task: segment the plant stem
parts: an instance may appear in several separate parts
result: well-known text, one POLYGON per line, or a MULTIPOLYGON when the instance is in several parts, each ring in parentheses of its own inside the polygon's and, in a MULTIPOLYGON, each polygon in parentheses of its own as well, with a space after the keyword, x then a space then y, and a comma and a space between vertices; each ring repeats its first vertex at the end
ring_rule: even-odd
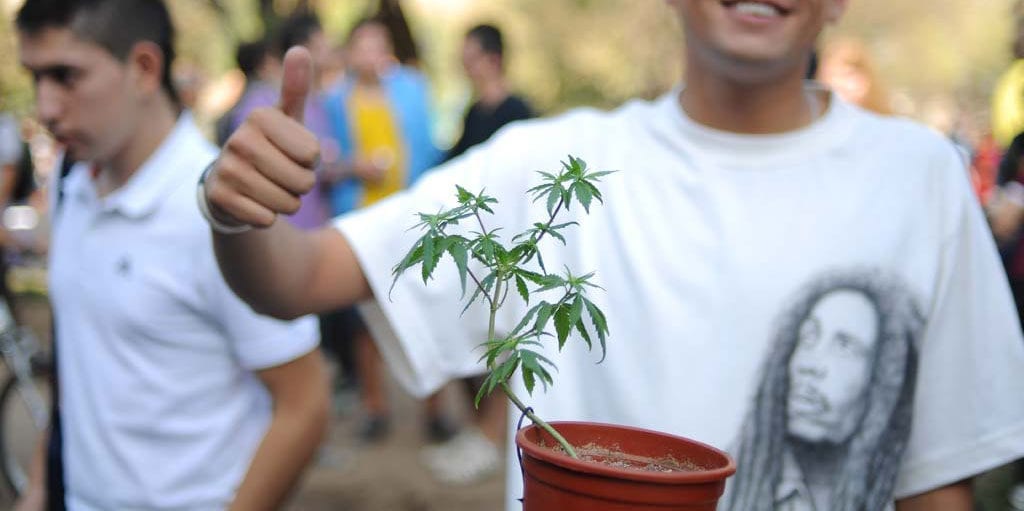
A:
POLYGON ((557 205, 550 215, 550 216, 543 229, 534 241, 534 243, 538 243, 544 236, 548 231, 553 222, 560 210, 564 204, 564 199, 560 199, 557 205))
MULTIPOLYGON (((549 424, 534 414, 532 410, 525 405, 512 390, 507 379, 500 384, 503 391, 516 407, 530 419, 534 424, 548 432, 552 437, 556 439, 566 452, 574 459, 579 458, 571 444, 558 432, 549 424)), ((496 317, 499 306, 496 300, 492 300, 492 304, 490 312, 488 334, 488 341, 493 342, 494 340, 496 317)), ((502 281, 500 274, 496 280, 494 292, 496 297, 500 294, 502 281)))
POLYGON ((569 456, 575 459, 580 459, 572 446, 561 434, 545 421, 541 419, 516 396, 507 381, 501 383, 501 388, 506 395, 520 411, 526 415, 533 423, 547 432, 559 443, 569 456))

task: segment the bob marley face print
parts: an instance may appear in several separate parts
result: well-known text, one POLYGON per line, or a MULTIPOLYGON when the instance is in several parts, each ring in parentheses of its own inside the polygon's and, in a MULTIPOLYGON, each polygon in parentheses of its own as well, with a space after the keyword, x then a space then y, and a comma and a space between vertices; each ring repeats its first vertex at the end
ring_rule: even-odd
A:
POLYGON ((873 303, 864 295, 851 290, 842 290, 824 295, 800 326, 797 344, 789 364, 790 385, 787 403, 788 433, 807 442, 826 441, 838 444, 849 438, 863 415, 865 407, 864 394, 869 378, 878 335, 878 314, 873 303))
POLYGON ((882 510, 891 505, 893 488, 910 432, 918 357, 916 344, 926 322, 915 297, 899 279, 880 271, 855 269, 829 272, 812 279, 785 308, 775 323, 750 408, 733 449, 738 469, 726 488, 721 509, 736 511, 820 510, 841 511, 882 510))

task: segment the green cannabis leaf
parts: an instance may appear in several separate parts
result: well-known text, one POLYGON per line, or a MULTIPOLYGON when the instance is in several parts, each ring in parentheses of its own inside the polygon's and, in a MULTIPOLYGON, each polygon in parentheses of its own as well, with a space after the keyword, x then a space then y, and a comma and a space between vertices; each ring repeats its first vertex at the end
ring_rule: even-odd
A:
POLYGON ((574 449, 562 436, 521 401, 508 382, 518 370, 525 386, 531 396, 539 381, 545 389, 554 383, 552 373, 557 370, 553 362, 539 353, 545 339, 554 338, 560 351, 574 332, 593 350, 593 338, 598 339, 602 362, 606 354, 606 339, 609 331, 605 315, 587 296, 588 290, 600 287, 592 282, 594 272, 576 276, 567 266, 561 273, 548 273, 539 250, 539 242, 548 235, 565 245, 567 241, 562 232, 577 222, 554 223, 559 213, 577 203, 588 213, 594 200, 603 204, 603 197, 596 184, 612 171, 591 171, 584 160, 569 155, 557 173, 539 172, 541 183, 526 192, 535 202, 544 201, 547 218, 511 238, 506 246, 498 228, 487 229, 483 214, 494 215, 492 206, 499 202, 483 190, 475 194, 460 186, 456 186, 456 206, 433 214, 418 213, 419 222, 413 227, 423 233, 393 270, 392 289, 404 271, 419 265, 421 278, 427 285, 445 254, 450 256, 457 269, 464 299, 468 281, 474 286, 462 312, 482 298, 489 308, 488 338, 482 345, 484 353, 480 360, 486 363, 488 373, 475 399, 476 404, 499 387, 511 401, 537 425, 550 433, 572 457, 577 457, 574 449), (504 336, 497 336, 495 330, 496 316, 512 289, 528 305, 534 302, 512 331, 504 336), (474 225, 469 237, 448 233, 448 228, 470 221, 474 225), (536 300, 535 296, 555 292, 558 301, 536 300), (482 279, 470 267, 470 260, 477 262, 484 270, 482 279), (535 258, 539 273, 528 268, 535 258), (553 323, 554 335, 548 329, 553 323))

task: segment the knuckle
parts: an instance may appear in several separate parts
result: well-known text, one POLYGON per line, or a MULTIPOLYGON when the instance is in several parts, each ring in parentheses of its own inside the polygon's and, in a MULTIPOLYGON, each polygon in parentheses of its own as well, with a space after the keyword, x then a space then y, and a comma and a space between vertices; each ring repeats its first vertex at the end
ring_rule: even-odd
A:
POLYGON ((268 228, 272 226, 277 216, 273 213, 268 211, 264 211, 259 214, 255 215, 250 224, 258 228, 268 228))
POLYGON ((237 158, 230 154, 226 154, 221 157, 216 169, 211 174, 209 178, 212 184, 219 186, 239 181, 241 172, 241 167, 237 158))
POLYGON ((252 110, 247 119, 247 121, 251 121, 251 123, 260 126, 264 125, 270 120, 269 118, 272 114, 270 108, 264 107, 260 107, 252 110))
POLYGON ((206 198, 210 204, 223 209, 228 200, 228 193, 220 183, 210 183, 206 190, 206 198))
POLYGON ((315 185, 317 180, 316 175, 311 172, 302 172, 299 176, 297 182, 299 190, 298 191, 304 194, 312 190, 315 185))
POLYGON ((251 140, 253 136, 250 130, 243 125, 226 142, 225 147, 229 153, 235 154, 244 159, 252 159, 253 155, 253 145, 251 140))
POLYGON ((310 133, 306 133, 307 136, 303 140, 299 154, 304 165, 311 168, 318 160, 320 153, 320 144, 316 137, 310 133))
POLYGON ((301 205, 301 201, 296 197, 292 197, 287 200, 282 209, 282 212, 288 215, 293 215, 299 211, 301 205))

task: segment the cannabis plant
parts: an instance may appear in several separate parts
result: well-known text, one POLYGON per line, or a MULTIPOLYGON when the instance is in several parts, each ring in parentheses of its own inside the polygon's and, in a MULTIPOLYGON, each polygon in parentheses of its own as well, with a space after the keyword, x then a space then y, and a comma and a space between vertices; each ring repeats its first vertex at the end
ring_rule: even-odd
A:
POLYGON ((567 267, 560 273, 548 272, 539 248, 539 242, 547 236, 566 244, 561 231, 577 222, 555 223, 559 213, 576 203, 588 213, 593 201, 604 202, 596 183, 610 171, 591 172, 584 161, 570 155, 558 173, 539 172, 543 182, 527 191, 535 202, 544 200, 546 204, 546 218, 506 241, 499 234, 500 228, 488 228, 484 218, 499 201, 482 191, 476 194, 456 185, 457 206, 433 214, 419 213, 420 222, 413 227, 422 230, 423 234, 393 270, 395 280, 408 269, 419 264, 424 285, 429 281, 443 256, 449 255, 457 267, 464 299, 468 280, 472 283, 472 293, 466 303, 463 312, 480 299, 489 307, 488 339, 482 344, 488 374, 474 399, 478 407, 481 399, 499 387, 517 408, 535 424, 553 436, 570 456, 577 458, 575 450, 558 432, 534 413, 513 391, 509 382, 518 369, 528 393, 532 394, 538 381, 546 388, 553 383, 554 364, 538 352, 544 340, 554 338, 560 351, 574 330, 591 350, 595 336, 604 359, 608 330, 605 315, 587 296, 588 289, 599 287, 592 282, 593 272, 577 276, 567 267), (534 303, 511 331, 499 334, 494 327, 498 312, 510 296, 517 296, 528 304, 534 303), (452 227, 464 222, 475 224, 469 236, 452 232, 452 227), (553 302, 535 297, 559 290, 560 298, 553 302), (548 325, 553 322, 555 335, 548 333, 548 325))

